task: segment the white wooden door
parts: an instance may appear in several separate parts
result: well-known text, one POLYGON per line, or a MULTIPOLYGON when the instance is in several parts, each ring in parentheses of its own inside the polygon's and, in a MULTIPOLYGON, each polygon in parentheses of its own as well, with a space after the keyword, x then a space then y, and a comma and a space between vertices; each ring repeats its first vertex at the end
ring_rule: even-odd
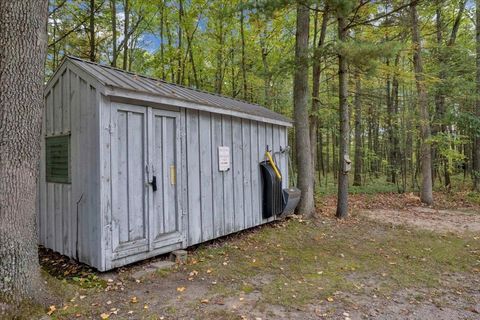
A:
POLYGON ((178 165, 180 157, 180 146, 179 113, 165 110, 151 109, 151 134, 150 145, 151 180, 156 179, 156 191, 153 187, 149 190, 151 195, 150 244, 152 250, 171 244, 181 242, 182 238, 181 218, 179 207, 179 183, 178 165))
POLYGON ((180 155, 179 112, 154 109, 147 107, 113 103, 112 122, 113 123, 111 156, 112 166, 112 240, 113 260, 144 252, 150 251, 173 244, 182 242, 184 236, 182 231, 179 199, 178 166, 180 155))
POLYGON ((111 155, 112 167, 112 239, 113 259, 120 258, 149 250, 148 220, 149 215, 148 200, 149 185, 148 180, 148 156, 147 133, 148 115, 146 107, 134 106, 123 104, 113 104, 112 117, 113 130, 111 155))

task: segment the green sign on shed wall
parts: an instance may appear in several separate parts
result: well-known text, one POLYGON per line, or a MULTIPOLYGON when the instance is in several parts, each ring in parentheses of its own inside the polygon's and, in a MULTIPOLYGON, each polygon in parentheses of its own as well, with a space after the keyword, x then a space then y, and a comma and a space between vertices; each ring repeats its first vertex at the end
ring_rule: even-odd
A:
POLYGON ((63 135, 61 136, 54 136, 46 138, 46 178, 47 182, 66 183, 71 183, 70 174, 70 135, 63 135))

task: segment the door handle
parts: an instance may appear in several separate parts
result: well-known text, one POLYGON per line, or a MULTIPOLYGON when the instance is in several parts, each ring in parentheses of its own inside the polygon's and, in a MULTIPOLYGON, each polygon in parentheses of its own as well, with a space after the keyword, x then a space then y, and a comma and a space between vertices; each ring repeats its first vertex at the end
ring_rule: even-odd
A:
POLYGON ((157 191, 157 181, 156 176, 153 176, 152 179, 152 181, 148 183, 152 186, 152 188, 153 191, 157 191))

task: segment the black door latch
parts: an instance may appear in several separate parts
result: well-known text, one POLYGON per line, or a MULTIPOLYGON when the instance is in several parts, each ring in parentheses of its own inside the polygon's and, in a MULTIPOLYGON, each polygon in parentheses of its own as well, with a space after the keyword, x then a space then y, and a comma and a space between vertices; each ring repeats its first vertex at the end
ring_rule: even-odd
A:
POLYGON ((152 181, 149 183, 152 185, 152 189, 153 191, 157 191, 157 181, 156 176, 153 176, 152 181))

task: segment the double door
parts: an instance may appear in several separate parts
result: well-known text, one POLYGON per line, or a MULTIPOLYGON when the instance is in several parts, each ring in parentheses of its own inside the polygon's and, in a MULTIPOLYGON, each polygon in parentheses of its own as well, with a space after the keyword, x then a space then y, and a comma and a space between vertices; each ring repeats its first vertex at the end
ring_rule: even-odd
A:
POLYGON ((112 241, 113 259, 124 257, 147 251, 152 251, 170 245, 181 242, 183 238, 179 201, 178 166, 180 155, 180 136, 179 132, 180 122, 179 112, 155 109, 148 107, 130 105, 115 103, 112 107, 112 125, 113 123, 111 153, 112 175, 112 241))

